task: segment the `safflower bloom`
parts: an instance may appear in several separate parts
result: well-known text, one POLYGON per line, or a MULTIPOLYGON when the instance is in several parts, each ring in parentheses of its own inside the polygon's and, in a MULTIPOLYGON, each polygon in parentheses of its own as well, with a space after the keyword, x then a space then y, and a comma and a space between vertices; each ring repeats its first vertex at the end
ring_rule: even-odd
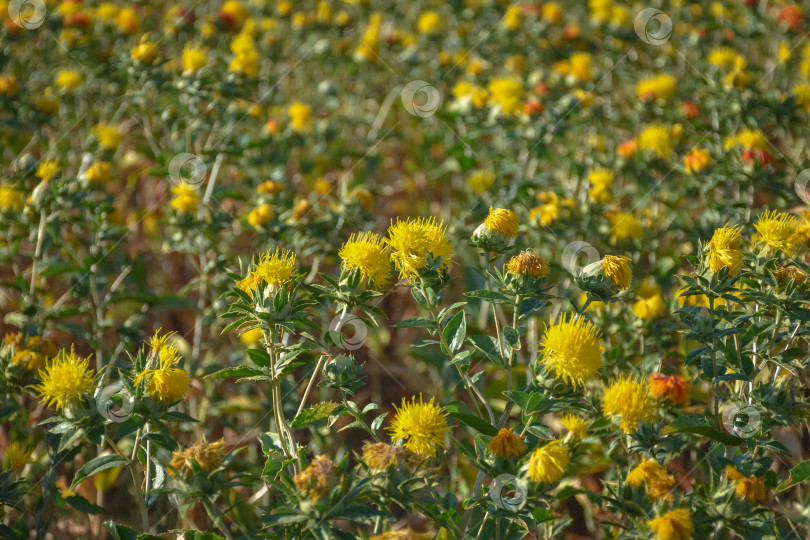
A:
POLYGON ((288 108, 288 114, 290 118, 290 124, 294 132, 299 133, 303 133, 309 131, 312 126, 312 110, 310 106, 299 102, 293 102, 288 108))
POLYGON ((157 57, 158 51, 155 42, 148 41, 146 33, 141 39, 140 43, 133 48, 131 52, 132 61, 146 63, 150 63, 157 57))
POLYGON ((735 484, 735 490, 738 497, 752 503, 756 503, 766 498, 766 492, 763 479, 752 476, 745 476, 733 465, 727 465, 724 470, 725 475, 735 484))
POLYGON ((619 290, 623 290, 629 287, 632 276, 632 271, 629 266, 630 258, 622 256, 605 255, 601 261, 602 268, 605 274, 610 280, 619 290))
POLYGON ((420 15, 417 21, 417 28, 420 34, 429 35, 438 33, 441 29, 442 25, 442 20, 438 13, 432 11, 423 13, 420 15))
POLYGON ((95 162, 87 168, 83 176, 88 180, 97 183, 104 183, 110 180, 110 176, 111 164, 108 162, 95 162))
POLYGON ((16 75, 12 74, 4 74, 0 76, 0 93, 8 97, 13 97, 18 91, 18 81, 16 75))
POLYGON ((402 440, 404 447, 426 457, 432 457, 440 450, 445 448, 444 434, 450 429, 447 423, 447 415, 444 408, 434 403, 434 397, 427 404, 420 395, 418 403, 415 396, 410 403, 404 397, 400 408, 396 408, 396 414, 389 428, 389 433, 393 441, 402 440))
POLYGON ((592 379, 597 375, 602 365, 600 343, 601 335, 593 324, 583 317, 571 314, 567 317, 563 316, 558 323, 548 326, 545 331, 541 345, 543 352, 542 362, 545 367, 554 372, 555 378, 565 381, 576 387, 584 385, 585 381, 592 379))
MULTIPOLYGON (((486 105, 489 98, 489 92, 484 88, 465 81, 459 81, 454 87, 452 91, 454 97, 459 108, 466 111, 471 106, 477 109, 481 109, 486 105)), ((494 180, 494 172, 493 177, 494 180)))
POLYGON ((517 435, 509 428, 501 428, 495 437, 493 437, 487 447, 490 452, 496 456, 501 458, 514 457, 523 453, 527 449, 521 437, 517 435))
POLYGON ((641 319, 655 319, 662 315, 665 310, 665 305, 661 294, 661 290, 657 283, 651 280, 647 280, 641 284, 637 292, 638 300, 632 304, 632 309, 635 315, 641 319))
POLYGON ((652 152, 656 156, 662 158, 669 157, 673 151, 672 137, 669 129, 665 126, 661 124, 654 124, 646 126, 639 136, 637 144, 640 149, 652 152))
POLYGON ((186 182, 182 182, 170 189, 173 197, 170 203, 171 208, 180 213, 191 213, 195 211, 200 201, 196 187, 186 182))
POLYGON ((694 148, 688 155, 684 157, 684 166, 687 172, 694 173, 698 172, 704 169, 709 165, 710 159, 710 153, 708 149, 694 148))
POLYGON ((589 423, 586 419, 572 414, 566 414, 561 417, 561 422, 563 426, 571 435, 573 437, 577 439, 581 439, 585 437, 589 423))
POLYGON ((506 237, 511 239, 517 237, 519 223, 516 213, 507 209, 494 209, 490 207, 488 216, 483 223, 491 230, 499 233, 506 237))
POLYGON ((671 493, 677 482, 675 478, 667 473, 666 469, 656 459, 647 459, 631 470, 628 474, 626 480, 627 484, 637 487, 645 483, 648 496, 653 503, 659 500, 668 500, 672 498, 671 493))
POLYGON ((624 240, 637 239, 643 238, 644 234, 644 230, 639 221, 633 214, 625 212, 615 211, 606 214, 609 222, 610 229, 609 233, 611 243, 615 244, 624 240))
POLYGON ((248 222, 252 227, 256 228, 269 222, 273 217, 273 211, 269 204, 261 204, 250 211, 247 218, 248 222))
POLYGON ((598 168, 589 172, 588 176, 588 180, 591 186, 589 193, 590 200, 594 203, 606 204, 612 201, 612 196, 609 190, 614 181, 614 172, 605 168, 598 168))
POLYGON ((56 86, 63 90, 72 90, 78 87, 82 81, 82 77, 79 72, 71 70, 63 70, 58 72, 55 81, 56 86))
POLYGON ((497 108, 501 113, 507 116, 513 116, 518 115, 524 110, 524 92, 522 83, 519 79, 503 77, 492 80, 489 84, 487 88, 490 95, 490 102, 492 106, 497 108))
POLYGON ((21 469, 32 462, 31 458, 33 450, 32 448, 24 446, 19 441, 13 441, 7 446, 5 453, 5 461, 11 469, 21 469))
POLYGON ((316 501, 328 495, 337 482, 337 469, 333 461, 325 456, 322 455, 315 458, 305 470, 295 475, 294 480, 295 485, 301 495, 310 500, 316 501))
POLYGON ((467 184, 477 193, 483 193, 489 190, 493 187, 496 178, 496 174, 490 170, 475 170, 470 176, 467 181, 467 184))
POLYGON ((506 268, 509 273, 516 276, 526 276, 536 278, 543 277, 549 274, 550 268, 544 259, 529 249, 525 250, 511 258, 506 265, 506 268))
POLYGON ((104 123, 99 123, 93 127, 92 131, 98 138, 100 146, 104 149, 112 151, 115 150, 123 139, 123 135, 117 127, 113 125, 104 123))
POLYGON ((353 234, 341 247, 338 254, 342 261, 341 266, 344 271, 349 272, 356 269, 360 271, 362 278, 368 281, 369 285, 373 287, 384 287, 390 280, 393 270, 390 249, 381 236, 370 232, 365 232, 357 234, 353 234))
POLYGON ((192 45, 191 43, 187 43, 184 48, 182 54, 183 74, 191 74, 206 66, 207 62, 207 50, 203 47, 199 45, 192 45))
POLYGON ((694 531, 694 527, 689 510, 685 508, 679 508, 667 512, 660 517, 647 521, 647 526, 654 531, 659 540, 691 540, 694 531))
POLYGON ((186 473, 191 473, 194 461, 205 471, 212 471, 221 465, 223 460, 223 455, 224 439, 213 443, 198 443, 182 451, 174 451, 172 457, 170 464, 172 471, 172 475, 176 472, 186 473))
POLYGON ((396 223, 392 222, 388 230, 388 237, 385 242, 393 249, 391 257, 402 279, 415 280, 419 277, 419 273, 427 266, 427 257, 429 253, 435 258, 442 257, 441 268, 447 268, 452 262, 453 251, 450 243, 446 236, 446 227, 442 221, 437 222, 435 218, 417 218, 404 221, 397 219, 396 223))
POLYGON ((640 421, 649 422, 654 418, 656 410, 654 402, 646 382, 631 376, 621 376, 612 383, 605 391, 602 403, 603 414, 621 417, 621 429, 627 433, 636 433, 640 421))
POLYGON ((296 276, 295 269, 295 254, 290 251, 282 251, 277 248, 274 252, 268 251, 260 255, 259 260, 251 274, 252 278, 252 283, 247 292, 255 291, 259 284, 264 283, 269 288, 269 292, 273 293, 296 276))
POLYGON ((38 164, 35 175, 44 182, 48 182, 56 176, 61 170, 58 160, 54 158, 42 161, 38 164))
POLYGON ((555 440, 533 451, 529 459, 528 466, 528 476, 534 482, 550 484, 558 482, 563 476, 570 461, 570 457, 566 448, 560 440, 555 440))
POLYGON ((666 375, 659 373, 655 373, 650 376, 650 390, 652 395, 657 398, 666 398, 677 404, 684 404, 688 403, 690 398, 691 384, 680 375, 666 375))
POLYGON ((53 358, 47 362, 45 369, 39 372, 41 383, 34 387, 39 393, 41 401, 48 407, 55 405, 56 409, 63 412, 68 407, 81 401, 84 397, 92 394, 95 384, 95 373, 89 366, 88 359, 79 357, 72 351, 62 350, 53 358))
POLYGON ((668 100, 674 96, 677 86, 677 79, 671 75, 659 75, 643 79, 637 84, 636 91, 638 98, 643 101, 654 99, 668 100))
POLYGON ((24 193, 20 190, 4 183, 0 185, 0 211, 16 211, 20 210, 24 207, 25 201, 24 193))
POLYGON ((742 255, 739 249, 740 248, 742 227, 725 225, 724 227, 716 229, 708 245, 707 253, 709 258, 709 266, 712 272, 716 273, 725 267, 729 269, 729 274, 733 276, 739 273, 742 263, 742 255))
POLYGON ((767 211, 759 216, 757 222, 754 226, 759 234, 758 243, 763 243, 772 248, 783 252, 789 255, 793 254, 797 247, 793 237, 796 231, 797 218, 793 215, 773 210, 775 211, 767 211))
POLYGON ((174 366, 180 359, 177 349, 168 343, 171 333, 160 336, 158 330, 149 342, 153 350, 146 369, 135 377, 135 385, 145 382, 148 394, 161 403, 173 403, 182 399, 187 393, 189 389, 189 373, 174 366))

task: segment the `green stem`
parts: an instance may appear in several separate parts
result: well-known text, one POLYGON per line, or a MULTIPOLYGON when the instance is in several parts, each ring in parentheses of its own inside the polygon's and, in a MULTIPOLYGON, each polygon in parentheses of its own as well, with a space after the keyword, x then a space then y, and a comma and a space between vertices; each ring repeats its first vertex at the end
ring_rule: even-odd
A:
POLYGON ((222 532, 228 540, 233 540, 233 537, 228 529, 224 524, 222 515, 208 498, 203 498, 202 503, 214 525, 216 527, 222 532))

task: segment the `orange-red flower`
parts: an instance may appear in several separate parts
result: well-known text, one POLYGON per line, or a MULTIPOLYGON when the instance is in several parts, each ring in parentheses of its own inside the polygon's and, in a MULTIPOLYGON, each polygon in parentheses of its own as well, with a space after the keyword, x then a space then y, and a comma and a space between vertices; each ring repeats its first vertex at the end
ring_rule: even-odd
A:
POLYGON ((650 378, 650 390, 653 395, 658 398, 666 398, 678 404, 684 404, 688 403, 690 398, 691 384, 679 375, 667 375, 659 373, 653 373, 650 378))

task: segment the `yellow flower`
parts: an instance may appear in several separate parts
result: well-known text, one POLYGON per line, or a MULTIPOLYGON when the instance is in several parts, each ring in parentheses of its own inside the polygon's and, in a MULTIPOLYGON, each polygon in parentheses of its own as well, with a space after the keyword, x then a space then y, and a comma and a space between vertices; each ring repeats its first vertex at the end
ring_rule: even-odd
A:
POLYGON ((564 314, 558 323, 548 326, 545 331, 542 342, 543 356, 541 360, 545 367, 553 371, 556 378, 568 382, 574 386, 583 386, 585 382, 597 376, 602 363, 600 345, 601 335, 593 324, 585 318, 571 314, 567 318, 564 314))
POLYGON ((512 116, 520 114, 523 110, 524 106, 523 100, 524 94, 523 85, 519 79, 503 77, 495 79, 490 82, 487 88, 490 94, 490 101, 491 105, 498 108, 501 113, 507 116, 512 116))
POLYGON ((225 19, 231 22, 232 26, 237 27, 242 25, 248 18, 250 14, 247 8, 238 0, 226 0, 221 6, 220 13, 225 19))
POLYGON ((0 186, 0 211, 16 211, 20 210, 24 207, 25 201, 24 193, 10 185, 3 183, 0 186))
POLYGON ((758 217, 757 223, 754 226, 759 234, 758 243, 763 243, 772 248, 783 252, 789 255, 793 254, 797 247, 793 237, 796 231, 797 219, 795 216, 783 212, 773 211, 767 211, 758 217))
POLYGON ((561 417, 561 422, 564 428, 569 431, 572 437, 577 439, 581 439, 585 437, 589 423, 586 419, 572 414, 566 414, 561 417))
POLYGON ((447 415, 444 408, 434 403, 434 398, 425 404, 420 394, 418 403, 414 396, 410 404, 404 397, 401 407, 396 409, 396 414, 388 430, 393 441, 402 440, 404 447, 424 456, 430 457, 446 447, 444 439, 444 435, 449 429, 447 422, 447 415))
POLYGON ((668 100, 673 97, 677 88, 677 79, 671 75, 659 75, 643 79, 637 84, 636 91, 638 98, 643 101, 653 99, 657 99, 668 100))
POLYGON ((706 168, 710 161, 710 153, 708 149, 694 148, 688 155, 684 157, 684 166, 687 172, 693 173, 698 172, 706 168))
POLYGON ((369 538, 369 540, 429 540, 434 536, 429 533, 418 533, 412 530, 409 525, 399 529, 386 531, 380 535, 376 535, 369 538))
POLYGON ((501 458, 505 458, 519 456, 527 449, 521 437, 517 435, 509 428, 501 428, 495 437, 493 437, 487 447, 490 452, 496 456, 501 458))
POLYGON ((4 74, 0 76, 0 93, 8 97, 13 97, 18 91, 18 83, 16 75, 12 74, 4 74))
POLYGON ((570 457, 566 448, 560 440, 555 440, 533 451, 529 459, 528 466, 528 473, 529 477, 533 482, 537 482, 551 484, 558 482, 563 476, 570 461, 570 457))
POLYGON ((593 73, 591 63, 591 55, 586 53, 576 53, 569 56, 566 74, 574 78, 578 82, 590 82, 593 78, 593 73))
POLYGON ((72 90, 78 87, 82 81, 82 77, 79 72, 71 70, 63 70, 58 72, 55 81, 56 86, 64 90, 72 90))
POLYGON ((232 40, 230 47, 235 56, 230 62, 229 69, 231 72, 243 74, 248 77, 254 77, 258 75, 259 63, 259 57, 255 47, 255 43, 252 33, 249 32, 247 27, 232 40))
POLYGON ((126 33, 131 34, 137 31, 140 26, 140 21, 137 12, 132 8, 124 8, 120 10, 116 22, 119 29, 126 33))
POLYGON ((442 221, 437 222, 435 218, 418 218, 405 221, 398 220, 390 225, 386 242, 393 250, 391 257, 402 279, 417 280, 420 272, 427 266, 427 257, 429 253, 435 258, 442 257, 441 268, 448 268, 452 263, 453 250, 450 243, 446 236, 446 227, 442 221))
POLYGON ((171 188, 171 192, 174 196, 170 202, 171 208, 181 213, 190 213, 196 210, 200 200, 196 187, 186 182, 181 182, 181 183, 171 188))
POLYGON ((632 305, 632 309, 635 315, 641 319, 653 319, 657 318, 663 314, 665 307, 660 288, 653 280, 647 280, 641 284, 637 292, 639 299, 632 305))
POLYGON ((312 110, 310 106, 299 102, 295 102, 289 105, 288 112, 291 125, 294 132, 299 133, 303 133, 309 131, 312 125, 312 110))
POLYGON ((277 248, 274 252, 268 251, 260 256, 259 260, 251 274, 253 283, 249 288, 250 291, 255 291, 259 284, 264 283, 269 289, 269 293, 274 293, 296 276, 295 269, 295 254, 290 251, 282 251, 277 248))
POLYGON ((423 460, 418 454, 404 447, 380 443, 375 443, 366 442, 362 450, 362 460, 369 468, 372 473, 381 473, 387 471, 390 467, 403 468, 408 471, 413 471, 420 465, 423 460))
POLYGON ((629 287, 632 276, 632 271, 628 263, 632 260, 625 256, 621 256, 605 255, 601 261, 602 271, 619 290, 623 290, 629 287))
POLYGON ((206 66, 208 53, 206 49, 199 45, 192 45, 191 43, 187 43, 184 48, 182 54, 182 62, 185 75, 192 73, 206 66))
POLYGON ((442 20, 438 13, 432 12, 425 12, 420 15, 417 22, 417 28, 420 33, 428 35, 437 33, 442 28, 442 20))
POLYGON ((644 237, 644 230, 639 221, 633 214, 619 211, 606 213, 609 223, 610 229, 609 233, 611 243, 615 244, 624 240, 633 239, 639 239, 644 237))
POLYGON ((810 84, 805 83, 799 84, 793 87, 792 93, 795 97, 796 104, 803 108, 803 109, 810 112, 810 84))
POLYGON ((153 350, 146 369, 137 376, 134 381, 135 385, 145 382, 148 394, 161 403, 173 403, 182 399, 187 393, 189 389, 189 373, 173 366, 181 359, 175 347, 167 342, 172 333, 160 336, 158 330, 151 340, 151 346, 153 350))
POLYGON ((39 392, 42 403, 49 407, 55 405, 57 410, 64 412, 66 408, 81 401, 83 397, 92 394, 95 384, 95 375, 93 370, 89 368, 88 359, 78 357, 71 348, 69 353, 65 350, 61 350, 55 357, 49 360, 44 370, 39 371, 41 383, 34 388, 39 392))
POLYGON ((110 180, 110 174, 111 164, 108 162, 94 162, 84 173, 87 180, 97 183, 104 183, 110 180))
POLYGON ((520 6, 516 5, 510 5, 507 9, 503 17, 502 23, 506 29, 514 30, 520 27, 521 19, 520 6))
POLYGON ((621 417, 621 429, 628 433, 636 433, 640 421, 648 422, 654 418, 656 410, 654 400, 650 393, 645 380, 632 377, 621 376, 617 379, 606 389, 602 402, 603 414, 621 417))
POLYGON ((132 61, 147 63, 151 63, 157 56, 158 51, 155 42, 149 42, 146 33, 141 39, 139 44, 132 49, 131 54, 132 61))
POLYGON ((490 170, 477 170, 472 172, 472 173, 466 183, 477 193, 483 193, 489 190, 493 187, 496 178, 496 174, 490 170))
POLYGON ((388 284, 393 270, 390 250, 381 236, 370 232, 364 232, 357 235, 353 234, 341 247, 338 254, 342 261, 342 268, 346 273, 358 268, 363 279, 367 280, 370 286, 380 288, 388 284))
POLYGON ((36 176, 44 182, 48 182, 56 176, 61 170, 57 159, 48 159, 40 162, 36 170, 36 176))
POLYGON ((770 145, 766 138, 764 136, 760 130, 745 129, 736 134, 735 142, 745 149, 762 150, 767 150, 770 145))
POLYGON ((511 274, 518 276, 528 276, 534 278, 544 277, 549 274, 550 269, 547 263, 538 255, 531 250, 525 250, 510 259, 506 266, 507 271, 511 274))
POLYGON ((742 263, 742 255, 739 250, 741 242, 741 238, 742 226, 726 226, 716 229, 708 245, 707 253, 709 257, 709 266, 712 272, 716 273, 726 266, 729 270, 729 274, 733 276, 739 273, 742 263))
POLYGON ((668 157, 672 154, 673 150, 672 138, 670 134, 670 130, 665 126, 661 124, 654 124, 646 126, 639 136, 637 143, 639 148, 652 152, 658 157, 664 158, 668 157))
POLYGON ((562 22, 563 18, 562 9, 558 3, 554 2, 547 2, 542 4, 541 10, 541 14, 543 18, 550 22, 554 23, 558 23, 562 22))
POLYGON ((302 496, 313 501, 316 501, 328 495, 337 482, 337 469, 333 461, 322 455, 315 458, 305 470, 295 475, 294 480, 295 485, 302 496))
POLYGON ((194 461, 205 471, 211 472, 222 464, 223 456, 224 439, 213 443, 199 443, 192 446, 183 451, 175 451, 170 462, 170 466, 174 471, 182 473, 191 473, 194 461))
POLYGON ((605 204, 612 201, 612 196, 609 191, 610 186, 614 183, 614 172, 605 168, 598 168, 589 172, 588 179, 591 185, 589 196, 591 202, 605 204))
POLYGON ((766 497, 766 492, 763 479, 752 476, 745 476, 733 465, 727 465, 724 470, 726 476, 735 483, 735 490, 738 497, 752 503, 756 503, 762 500, 766 497))
POLYGON ((488 217, 484 220, 484 225, 491 230, 501 234, 506 237, 511 239, 517 236, 519 224, 516 213, 507 209, 494 209, 490 207, 488 217))
POLYGON ((628 474, 626 480, 627 484, 637 487, 645 483, 648 496, 652 502, 660 500, 668 500, 672 498, 671 493, 677 482, 675 478, 669 474, 664 467, 656 459, 647 459, 631 470, 628 474))
POLYGON ((106 123, 99 123, 93 127, 92 131, 98 138, 100 146, 107 150, 115 150, 123 139, 123 135, 117 127, 106 123))
POLYGON ((256 228, 269 222, 273 217, 273 211, 269 204, 262 204, 250 211, 247 218, 248 222, 252 227, 256 228))
POLYGON ((691 540, 694 531, 694 527, 689 510, 685 508, 679 508, 667 512, 660 517, 647 521, 647 526, 655 532, 658 540, 691 540))
POLYGON ((239 336, 240 340, 243 344, 249 345, 259 343, 263 337, 263 331, 259 328, 254 328, 243 333, 239 336))
POLYGON ((11 469, 21 469, 32 462, 31 458, 33 449, 29 447, 23 446, 17 441, 13 441, 7 446, 5 453, 5 460, 11 469))
POLYGON ((663 473, 665 470, 661 464, 655 459, 646 459, 634 468, 627 474, 626 481, 628 485, 635 487, 641 486, 649 478, 654 475, 663 473))
POLYGON ((740 54, 732 49, 727 47, 714 48, 709 54, 708 61, 711 65, 722 68, 732 68, 739 64, 740 54))

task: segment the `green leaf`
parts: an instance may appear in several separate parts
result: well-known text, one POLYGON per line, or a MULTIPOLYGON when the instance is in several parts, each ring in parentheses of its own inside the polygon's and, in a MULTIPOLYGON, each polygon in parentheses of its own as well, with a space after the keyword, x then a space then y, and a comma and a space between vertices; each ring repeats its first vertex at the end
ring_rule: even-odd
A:
POLYGON ((300 427, 328 417, 338 406, 338 404, 333 402, 322 402, 305 409, 293 419, 290 425, 291 428, 296 429, 300 427))
POLYGON ((96 515, 102 513, 105 509, 92 503, 80 495, 74 495, 64 499, 66 503, 82 513, 96 515))
POLYGON ((398 323, 394 324, 394 327, 401 328, 436 328, 436 323, 431 319, 427 318, 415 317, 402 321, 398 323))
POLYGON ((204 379, 240 378, 245 377, 261 376, 265 373, 260 370, 243 366, 239 366, 237 367, 228 367, 211 374, 205 376, 204 379))
POLYGON ((502 368, 504 367, 503 361, 500 352, 497 339, 485 334, 481 334, 477 335, 474 335, 469 338, 473 345, 489 359, 498 366, 502 368))
POLYGON ((513 301, 501 293, 484 289, 480 290, 476 290, 465 293, 467 297, 480 299, 494 303, 507 304, 511 304, 513 301))
POLYGON ((129 465, 131 461, 115 454, 111 455, 101 456, 93 459, 84 464, 77 473, 71 485, 71 489, 86 479, 101 471, 116 467, 129 465))
POLYGON ((807 480, 810 476, 810 460, 805 460, 794 466, 790 471, 790 478, 784 481, 777 487, 776 491, 782 491, 807 480))
POLYGON ((443 331, 443 335, 450 349, 450 353, 455 353, 460 349, 466 336, 466 319, 464 311, 460 311, 449 320, 443 331))
POLYGON ((269 354, 266 350, 260 349, 248 349, 247 352, 251 360, 257 365, 261 367, 268 367, 271 363, 271 359, 269 354))
POLYGON ((458 412, 449 412, 450 416, 486 435, 494 437, 498 432, 497 428, 486 421, 474 415, 458 412))
POLYGON ((126 526, 117 524, 112 521, 105 521, 104 525, 115 540, 138 540, 138 533, 134 530, 126 526))
POLYGON ((739 437, 719 431, 706 424, 706 419, 701 415, 682 415, 663 430, 665 434, 674 433, 686 433, 702 435, 716 441, 727 445, 736 446, 742 444, 746 440, 739 437))

